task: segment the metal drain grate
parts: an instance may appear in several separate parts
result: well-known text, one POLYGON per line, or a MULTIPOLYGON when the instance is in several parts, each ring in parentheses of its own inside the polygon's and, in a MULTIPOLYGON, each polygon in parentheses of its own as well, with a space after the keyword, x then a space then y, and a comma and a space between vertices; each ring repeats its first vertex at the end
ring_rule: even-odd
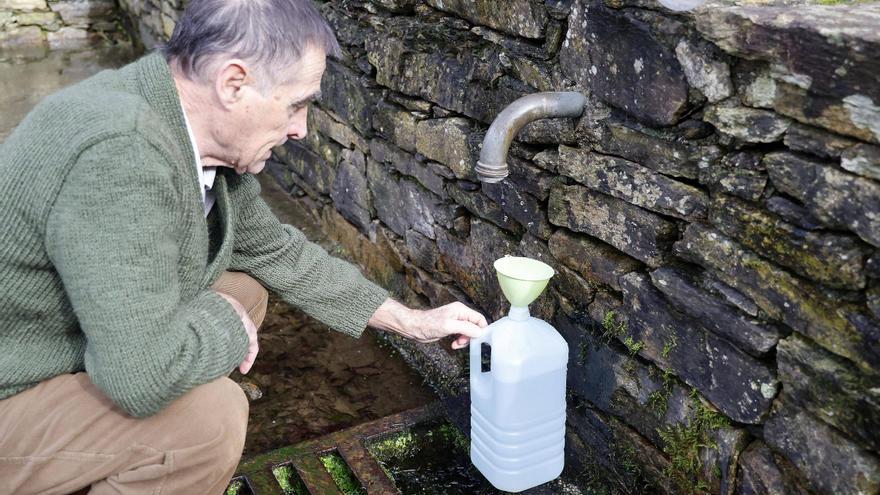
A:
POLYGON ((285 493, 273 470, 285 466, 293 468, 307 491, 313 495, 343 495, 321 461, 321 457, 335 451, 342 457, 368 495, 383 495, 399 493, 378 462, 373 458, 366 445, 369 441, 405 430, 424 422, 442 417, 442 408, 438 405, 429 405, 389 416, 315 439, 259 455, 240 464, 238 473, 230 483, 240 485, 239 495, 250 493, 254 495, 281 495, 285 493))

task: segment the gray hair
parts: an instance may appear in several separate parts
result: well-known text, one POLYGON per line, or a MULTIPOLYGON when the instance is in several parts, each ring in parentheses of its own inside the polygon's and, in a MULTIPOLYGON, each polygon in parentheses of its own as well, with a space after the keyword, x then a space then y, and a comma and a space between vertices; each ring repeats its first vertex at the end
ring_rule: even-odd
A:
POLYGON ((211 79, 219 55, 227 55, 252 63, 260 76, 261 90, 280 82, 271 76, 283 71, 272 70, 298 62, 307 46, 322 49, 326 55, 337 58, 341 57, 341 50, 331 28, 310 0, 191 0, 176 25, 172 37, 161 49, 165 58, 188 78, 205 82, 211 79))

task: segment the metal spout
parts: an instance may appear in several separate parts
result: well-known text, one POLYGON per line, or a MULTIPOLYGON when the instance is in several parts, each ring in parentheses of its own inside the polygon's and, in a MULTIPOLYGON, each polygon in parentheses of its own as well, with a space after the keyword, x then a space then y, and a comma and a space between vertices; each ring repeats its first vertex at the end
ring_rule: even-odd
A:
POLYGON ((531 94, 518 99, 506 107, 495 119, 487 131, 475 170, 480 180, 489 183, 499 182, 507 176, 509 172, 506 159, 510 144, 523 126, 535 120, 554 117, 580 117, 586 104, 586 96, 577 92, 544 92, 531 94))

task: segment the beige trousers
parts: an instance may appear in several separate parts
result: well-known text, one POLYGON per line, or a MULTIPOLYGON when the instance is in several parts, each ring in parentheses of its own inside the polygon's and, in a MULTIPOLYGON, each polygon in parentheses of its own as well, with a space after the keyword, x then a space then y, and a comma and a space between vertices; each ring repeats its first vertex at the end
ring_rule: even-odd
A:
MULTIPOLYGON (((219 494, 223 492, 239 461, 244 443, 248 414, 248 403, 239 385, 225 377, 192 389, 154 416, 138 419, 126 415, 94 386, 85 372, 58 376, 12 397, 0 401, 0 494, 64 494, 90 488, 90 494, 219 494)), ((213 288, 240 299, 258 327, 265 315, 268 294, 257 281, 242 273, 224 273, 213 288)))

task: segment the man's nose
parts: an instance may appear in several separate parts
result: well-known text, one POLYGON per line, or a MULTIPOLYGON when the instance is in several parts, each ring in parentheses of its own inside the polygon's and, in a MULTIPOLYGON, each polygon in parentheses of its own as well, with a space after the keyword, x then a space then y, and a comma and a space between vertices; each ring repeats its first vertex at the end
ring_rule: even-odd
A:
POLYGON ((290 125, 287 130, 287 135, 290 139, 297 140, 303 139, 307 134, 307 110, 303 109, 302 111, 296 113, 292 120, 290 125))

